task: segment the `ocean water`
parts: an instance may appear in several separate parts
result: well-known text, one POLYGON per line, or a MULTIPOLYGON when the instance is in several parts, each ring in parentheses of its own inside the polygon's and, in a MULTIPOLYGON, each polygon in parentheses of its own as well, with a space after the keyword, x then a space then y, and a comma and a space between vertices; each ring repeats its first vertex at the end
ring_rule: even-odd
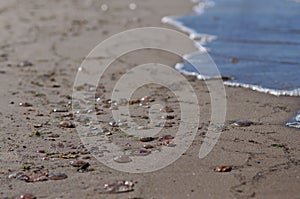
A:
MULTIPOLYGON (((213 1, 201 1, 195 8, 195 13, 187 16, 173 17, 166 17, 162 19, 163 22, 171 24, 189 33, 191 38, 195 40, 196 45, 204 46, 216 64, 222 76, 232 77, 224 83, 231 86, 240 86, 275 95, 300 96, 300 3, 292 0, 215 0, 213 1)), ((177 64, 176 68, 180 71, 186 74, 196 75, 200 78, 209 78, 209 74, 204 71, 197 72, 191 63, 195 60, 201 60, 203 56, 202 49, 197 52, 186 56, 187 62, 177 64)), ((289 126, 300 128, 299 113, 297 117, 287 124, 289 126)))

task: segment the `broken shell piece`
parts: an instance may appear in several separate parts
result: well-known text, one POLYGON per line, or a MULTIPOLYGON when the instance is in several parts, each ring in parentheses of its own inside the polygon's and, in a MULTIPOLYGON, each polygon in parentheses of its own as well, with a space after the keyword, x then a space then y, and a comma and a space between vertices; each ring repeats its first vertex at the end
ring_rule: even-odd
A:
POLYGON ((230 172, 232 170, 232 166, 219 166, 214 169, 216 172, 230 172))
POLYGON ((24 194, 20 196, 20 199, 37 199, 35 198, 37 197, 32 194, 24 194))
POLYGON ((88 162, 82 161, 71 161, 70 164, 74 167, 81 167, 87 163, 88 162))
POLYGON ((170 113, 175 111, 171 108, 172 107, 166 106, 162 109, 159 110, 162 112, 170 113))
POLYGON ((139 100, 143 103, 154 102, 155 100, 153 97, 149 96, 145 96, 143 97, 139 100))
POLYGON ((13 173, 8 176, 9 179, 13 178, 17 178, 19 176, 23 175, 23 172, 16 172, 18 173, 13 173))
POLYGON ((129 103, 129 105, 132 105, 140 103, 140 100, 130 100, 129 103))
POLYGON ((140 149, 136 150, 133 150, 131 153, 131 155, 136 156, 146 156, 150 154, 151 152, 151 151, 144 149, 140 149))
POLYGON ((63 173, 49 173, 48 176, 49 179, 52 180, 60 180, 68 178, 67 177, 67 175, 63 173))
POLYGON ((48 180, 47 175, 47 173, 45 172, 40 171, 36 172, 31 172, 27 174, 22 174, 18 176, 17 175, 17 179, 27 182, 33 182, 31 183, 42 181, 46 181, 48 180))
POLYGON ((65 121, 63 121, 59 123, 59 127, 70 128, 75 128, 75 124, 71 123, 73 122, 65 121))
POLYGON ((109 193, 121 193, 133 191, 134 183, 131 181, 118 181, 112 184, 105 184, 104 187, 104 192, 109 193))
POLYGON ((87 171, 90 166, 90 165, 87 161, 85 164, 80 167, 77 171, 79 172, 83 172, 87 171))
POLYGON ((164 146, 171 147, 175 147, 176 145, 174 142, 167 140, 163 141, 161 144, 164 146))
POLYGON ((42 124, 35 124, 34 127, 36 128, 40 128, 44 125, 42 124))
POLYGON ((174 139, 174 136, 170 135, 164 135, 158 139, 161 141, 166 140, 170 140, 174 139))
POLYGON ((112 159, 116 162, 121 163, 127 163, 132 161, 132 159, 127 155, 120 155, 115 157, 112 159))
POLYGON ((149 142, 154 140, 156 138, 150 137, 141 137, 140 140, 142 142, 149 142))
POLYGON ((109 136, 113 134, 109 131, 106 131, 104 134, 107 136, 109 136))
POLYGON ((172 127, 173 126, 172 123, 168 122, 161 122, 156 126, 161 127, 172 127))
POLYGON ((56 108, 52 110, 52 112, 59 113, 63 113, 68 112, 68 109, 56 109, 56 108))
POLYGON ((113 127, 118 127, 118 123, 116 121, 112 121, 108 123, 110 124, 109 125, 113 127))
POLYGON ((235 122, 231 125, 238 127, 247 127, 255 123, 251 122, 253 121, 244 120, 240 120, 235 122))
POLYGON ((66 154, 62 154, 58 156, 60 157, 58 158, 67 159, 74 159, 78 157, 78 155, 76 154, 68 154, 64 155, 66 154))

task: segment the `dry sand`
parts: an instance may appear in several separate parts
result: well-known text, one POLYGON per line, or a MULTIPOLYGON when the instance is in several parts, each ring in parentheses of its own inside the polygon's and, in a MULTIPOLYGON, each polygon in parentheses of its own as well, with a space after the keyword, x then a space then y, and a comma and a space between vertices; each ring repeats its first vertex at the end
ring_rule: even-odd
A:
MULTIPOLYGON (((135 27, 155 26, 173 28, 160 23, 161 18, 166 15, 181 15, 190 13, 193 5, 179 0, 138 1, 136 10, 130 10, 128 6, 132 1, 61 1, 0 1, 1 50, 0 67, 1 98, 0 105, 0 140, 0 198, 19 198, 21 194, 32 193, 38 198, 191 198, 300 198, 300 167, 299 130, 285 127, 284 122, 292 118, 299 107, 299 97, 277 97, 252 91, 247 89, 226 87, 227 105, 226 127, 213 151, 205 158, 201 160, 197 156, 206 132, 210 116, 210 98, 204 83, 187 76, 200 98, 201 122, 196 138, 189 150, 177 161, 165 168, 152 173, 132 174, 115 171, 105 166, 86 152, 74 128, 67 129, 58 127, 59 121, 71 119, 70 117, 61 118, 68 113, 50 113, 54 109, 66 106, 71 99, 73 82, 79 65, 88 52, 100 42, 114 34, 135 27), (22 170, 21 165, 30 165, 32 169, 39 169, 51 172, 63 172, 69 177, 63 180, 29 183, 7 176, 22 170), (78 159, 89 158, 84 160, 89 162, 93 171, 81 173, 69 164, 72 159, 53 158, 42 160, 47 154, 37 153, 37 149, 60 154, 74 152, 79 154, 78 159), (136 183, 132 192, 116 194, 101 194, 98 189, 107 183, 111 183, 117 180, 132 180, 136 183), (243 119, 257 123, 248 127, 231 127, 230 122, 243 119), (221 165, 233 165, 233 171, 225 173, 214 172, 214 168, 221 165), (60 135, 55 140, 47 139, 50 132, 60 135), (33 107, 20 107, 18 103, 30 102, 33 107), (42 136, 31 135, 37 129, 45 134, 42 136), (108 9, 105 13, 101 8, 102 3, 108 4, 108 9), (28 60, 33 66, 18 66, 28 60), (39 128, 33 127, 42 124, 39 128), (43 116, 36 115, 41 112, 43 116)), ((172 66, 179 58, 166 53, 145 50, 136 54, 123 56, 112 65, 101 82, 105 85, 107 95, 111 92, 115 82, 126 70, 136 65, 152 60, 172 66)), ((178 112, 178 106, 172 96, 166 99, 169 94, 164 89, 154 86, 148 86, 135 94, 135 98, 148 94, 160 101, 164 101, 178 112)), ((102 121, 111 121, 110 116, 103 116, 102 121)), ((132 114, 141 114, 138 110, 133 109, 132 114)), ((175 127, 167 130, 169 134, 175 131, 175 127)))

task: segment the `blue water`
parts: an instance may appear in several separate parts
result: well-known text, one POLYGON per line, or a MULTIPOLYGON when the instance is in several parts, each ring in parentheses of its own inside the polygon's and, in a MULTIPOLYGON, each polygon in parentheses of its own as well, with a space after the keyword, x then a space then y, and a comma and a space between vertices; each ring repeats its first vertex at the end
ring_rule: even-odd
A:
MULTIPOLYGON (((216 64, 222 76, 229 76, 234 78, 224 83, 233 86, 241 86, 276 95, 281 95, 300 96, 300 4, 294 1, 282 0, 214 0, 215 6, 206 6, 203 13, 195 13, 188 16, 165 18, 165 21, 187 31, 197 39, 199 43, 203 44, 216 64), (204 43, 202 41, 210 41, 201 35, 212 35, 217 38, 212 41, 204 43), (231 62, 234 57, 237 63, 231 62)), ((186 62, 176 67, 183 73, 198 74, 194 67, 186 62)), ((194 53, 188 57, 191 59, 201 59, 201 54, 194 53)), ((204 71, 202 75, 207 76, 204 71)), ((300 125, 295 119, 296 124, 300 125)))

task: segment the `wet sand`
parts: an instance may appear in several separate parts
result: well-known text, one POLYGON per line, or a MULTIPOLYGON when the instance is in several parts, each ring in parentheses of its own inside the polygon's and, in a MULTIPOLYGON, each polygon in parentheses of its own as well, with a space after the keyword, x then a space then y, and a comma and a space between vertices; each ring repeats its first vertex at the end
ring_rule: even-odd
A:
MULTIPOLYGON (((210 118, 210 98, 205 83, 190 77, 186 77, 194 87, 200 100, 201 120, 195 140, 187 152, 177 161, 165 168, 152 173, 132 174, 115 171, 105 166, 87 152, 74 128, 59 128, 59 122, 72 120, 71 111, 53 113, 53 109, 65 110, 71 100, 73 86, 78 67, 85 56, 100 42, 116 33, 132 28, 149 26, 170 27, 161 23, 161 18, 166 15, 182 15, 190 13, 193 5, 179 0, 139 1, 135 10, 129 8, 130 0, 106 2, 108 10, 104 12, 103 2, 93 1, 55 1, 49 2, 29 1, 25 2, 17 1, 0 1, 1 40, 0 73, 1 96, 0 105, 0 142, 0 198, 17 198, 26 193, 34 194, 38 198, 295 198, 299 197, 300 175, 299 164, 300 160, 299 137, 299 130, 285 127, 284 123, 294 116, 299 107, 299 97, 277 97, 240 88, 226 87, 227 105, 226 126, 217 144, 209 155, 203 159, 198 159, 198 153, 205 136, 210 118), (60 180, 52 180, 30 183, 14 178, 11 174, 22 172, 27 173, 35 170, 67 174, 68 178, 60 180), (112 183, 118 180, 132 180, 135 184, 133 192, 115 194, 102 194, 99 190, 105 183, 112 183), (75 155, 78 160, 89 162, 90 170, 80 173, 70 163, 75 155), (229 124, 237 120, 252 120, 255 124, 248 127, 235 127, 229 124), (214 167, 223 165, 233 165, 232 171, 224 173, 215 172, 214 167), (33 106, 25 107, 18 104, 29 102, 33 106), (28 171, 24 171, 28 166, 32 168, 28 171)), ((136 54, 126 55, 114 62, 101 81, 105 88, 105 95, 109 96, 117 80, 129 69, 136 65, 154 60, 172 66, 179 61, 178 57, 166 53, 145 50, 136 54)), ((178 104, 173 95, 161 87, 149 86, 138 91, 133 97, 136 99, 145 95, 151 95, 158 101, 165 102, 174 108, 176 115, 180 114, 178 104)), ((102 115, 101 120, 104 124, 112 120, 110 115, 102 115)), ((146 114, 137 108, 132 108, 132 115, 146 114)), ((166 130, 169 135, 176 131, 176 125, 166 130)), ((126 143, 120 141, 121 145, 126 143)))

